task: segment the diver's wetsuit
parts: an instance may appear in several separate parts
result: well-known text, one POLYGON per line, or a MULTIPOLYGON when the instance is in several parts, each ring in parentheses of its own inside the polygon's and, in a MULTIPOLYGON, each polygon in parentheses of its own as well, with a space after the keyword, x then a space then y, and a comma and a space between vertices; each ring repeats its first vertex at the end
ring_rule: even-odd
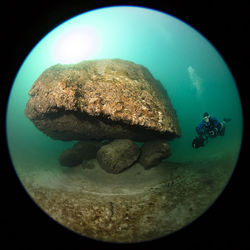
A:
POLYGON ((209 122, 207 124, 203 119, 201 122, 196 128, 198 135, 207 135, 211 137, 217 137, 215 136, 219 135, 223 136, 224 134, 225 129, 224 128, 224 124, 219 122, 220 121, 216 118, 209 118, 209 122))
POLYGON ((213 138, 219 135, 222 136, 224 136, 225 132, 225 124, 230 121, 231 121, 231 118, 224 118, 222 122, 218 122, 220 121, 216 118, 211 118, 208 113, 204 113, 204 117, 201 123, 196 127, 196 131, 198 134, 199 135, 195 137, 192 142, 192 147, 197 149, 198 148, 203 146, 208 142, 208 138, 211 137, 213 138))

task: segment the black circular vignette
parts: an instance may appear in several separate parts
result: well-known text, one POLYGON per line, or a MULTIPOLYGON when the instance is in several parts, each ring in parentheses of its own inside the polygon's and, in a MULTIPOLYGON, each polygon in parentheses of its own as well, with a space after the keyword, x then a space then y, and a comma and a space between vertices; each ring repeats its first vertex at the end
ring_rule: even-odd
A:
POLYGON ((187 249, 212 249, 219 245, 225 248, 234 245, 245 250, 246 236, 246 224, 249 219, 247 215, 246 201, 248 186, 244 179, 247 166, 244 159, 248 142, 247 120, 246 115, 249 111, 247 107, 248 101, 246 96, 247 90, 244 67, 248 57, 246 46, 247 29, 249 25, 245 12, 246 6, 230 3, 219 5, 210 1, 201 1, 197 4, 192 1, 184 4, 179 1, 164 1, 164 4, 147 1, 94 1, 52 1, 48 3, 37 1, 31 6, 30 1, 17 3, 13 5, 6 3, 3 9, 10 14, 8 24, 5 19, 1 22, 6 24, 3 28, 3 62, 2 71, 4 77, 0 92, 5 94, 1 100, 1 130, 1 156, 3 160, 2 167, 4 171, 2 181, 3 202, 1 208, 1 227, 4 232, 1 236, 10 247, 18 242, 19 249, 32 249, 43 246, 47 249, 61 249, 65 248, 82 249, 87 245, 93 247, 130 248, 143 249, 146 245, 147 249, 162 248, 177 249, 183 245, 187 249), (142 6, 151 8, 165 12, 176 17, 192 26, 208 39, 220 53, 229 67, 236 81, 241 98, 244 115, 244 135, 241 152, 237 166, 229 183, 217 201, 210 207, 208 211, 190 225, 177 232, 163 238, 149 242, 133 244, 117 244, 105 243, 89 239, 76 234, 56 223, 39 208, 26 192, 15 173, 8 152, 5 135, 5 115, 9 93, 16 74, 23 61, 37 42, 58 25, 74 16, 93 9, 113 5, 122 5, 142 6))

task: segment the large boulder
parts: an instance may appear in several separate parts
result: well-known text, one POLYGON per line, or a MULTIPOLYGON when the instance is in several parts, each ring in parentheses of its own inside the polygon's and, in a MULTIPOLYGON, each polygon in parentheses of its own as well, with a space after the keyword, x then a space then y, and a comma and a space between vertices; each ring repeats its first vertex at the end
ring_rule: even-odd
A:
POLYGON ((80 164, 85 160, 87 161, 95 158, 96 156, 97 151, 101 148, 102 144, 101 142, 97 141, 81 141, 76 143, 73 147, 68 149, 62 153, 59 157, 59 163, 63 166, 71 166, 69 167, 75 166, 80 164))
POLYGON ((68 140, 103 139, 127 138, 139 141, 144 141, 155 138, 165 138, 170 140, 181 135, 180 128, 177 119, 176 113, 173 107, 166 91, 162 86, 160 82, 153 78, 148 69, 141 65, 136 64, 132 62, 119 59, 109 59, 105 60, 96 60, 84 61, 77 64, 63 65, 59 64, 51 67, 44 71, 34 83, 29 93, 30 98, 26 105, 25 114, 34 124, 37 128, 53 139, 68 140))
POLYGON ((132 140, 126 139, 116 139, 110 143, 101 147, 97 153, 97 159, 100 165, 106 172, 110 173, 117 174, 132 166, 133 163, 138 159, 140 152, 140 150, 136 143, 135 144, 132 140))
POLYGON ((141 154, 139 160, 139 162, 143 165, 145 169, 148 169, 153 167, 159 164, 162 160, 167 158, 171 156, 170 148, 169 144, 166 141, 160 140, 156 141, 152 141, 146 142, 142 145, 141 150, 141 154))

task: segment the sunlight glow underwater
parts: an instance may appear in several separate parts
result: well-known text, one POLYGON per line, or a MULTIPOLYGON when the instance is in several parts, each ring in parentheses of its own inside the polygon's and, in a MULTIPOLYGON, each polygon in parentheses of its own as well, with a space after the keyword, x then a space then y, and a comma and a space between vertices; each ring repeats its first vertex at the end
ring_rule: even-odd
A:
POLYGON ((100 44, 100 40, 94 30, 83 27, 78 27, 65 32, 60 36, 57 39, 54 46, 54 51, 53 49, 55 59, 60 63, 64 64, 77 63, 83 60, 89 59, 96 53, 98 49, 100 44))

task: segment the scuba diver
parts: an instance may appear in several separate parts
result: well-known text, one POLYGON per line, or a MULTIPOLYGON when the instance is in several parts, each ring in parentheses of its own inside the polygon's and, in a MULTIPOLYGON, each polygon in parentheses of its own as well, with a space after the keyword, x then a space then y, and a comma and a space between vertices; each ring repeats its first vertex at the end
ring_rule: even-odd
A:
POLYGON ((225 132, 225 124, 232 120, 229 118, 224 118, 222 122, 220 122, 217 118, 213 117, 210 117, 210 116, 206 111, 203 116, 203 120, 200 123, 196 128, 196 131, 198 135, 195 138, 192 142, 192 147, 194 148, 198 148, 205 145, 208 141, 208 138, 214 138, 219 135, 222 136, 224 136, 225 132))

